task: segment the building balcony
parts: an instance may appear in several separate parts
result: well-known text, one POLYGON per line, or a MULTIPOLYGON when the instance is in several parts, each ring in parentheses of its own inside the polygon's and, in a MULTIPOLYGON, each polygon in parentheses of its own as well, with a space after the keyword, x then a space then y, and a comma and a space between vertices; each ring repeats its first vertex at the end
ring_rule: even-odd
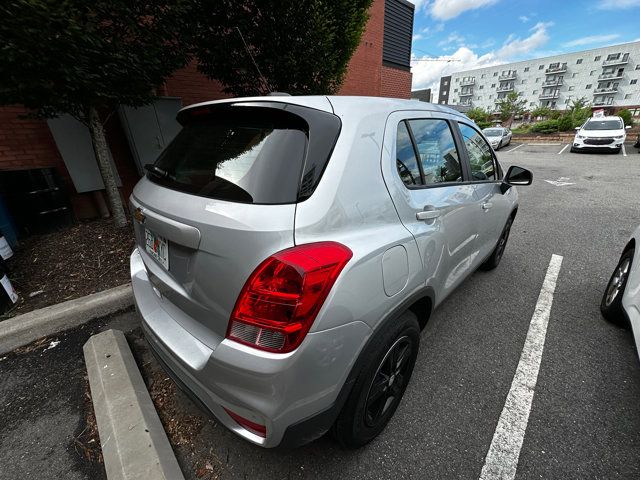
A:
POLYGON ((516 72, 512 72, 510 73, 498 76, 498 80, 500 81, 504 81, 515 80, 517 76, 517 74, 516 72))
POLYGON ((460 83, 461 86, 471 86, 475 85, 475 78, 470 78, 472 79, 462 79, 460 83))
POLYGON ((514 85, 501 85, 500 87, 499 85, 496 91, 499 93, 510 92, 514 90, 514 85))
POLYGON ((545 70, 545 74, 549 75, 550 74, 554 74, 563 73, 567 71, 567 67, 566 64, 565 64, 557 66, 551 67, 550 67, 545 70))
POLYGON ((543 88, 544 87, 548 87, 559 86, 563 85, 563 79, 556 79, 554 80, 548 80, 542 83, 543 88))
POLYGON ((612 105, 612 103, 609 103, 605 100, 596 100, 593 102, 593 106, 603 106, 612 105))
POLYGON ((462 101, 458 104, 461 106, 467 106, 469 107, 473 106, 473 102, 470 100, 466 101, 462 101))
POLYGON ((598 78, 599 81, 606 80, 610 80, 619 79, 623 78, 623 72, 616 72, 618 73, 601 74, 598 78))
POLYGON ((606 87, 598 88, 594 89, 593 94, 593 95, 604 94, 614 94, 618 92, 618 87, 612 87, 614 86, 610 87, 606 87))
POLYGON ((542 100, 550 100, 559 98, 559 92, 549 92, 545 93, 541 93, 539 96, 539 99, 542 100))
POLYGON ((473 91, 462 92, 462 90, 459 95, 461 97, 468 97, 473 96, 473 91))
POLYGON ((630 56, 626 55, 616 59, 610 60, 606 60, 602 62, 602 66, 604 67, 609 66, 624 65, 628 63, 629 61, 629 57, 630 56))

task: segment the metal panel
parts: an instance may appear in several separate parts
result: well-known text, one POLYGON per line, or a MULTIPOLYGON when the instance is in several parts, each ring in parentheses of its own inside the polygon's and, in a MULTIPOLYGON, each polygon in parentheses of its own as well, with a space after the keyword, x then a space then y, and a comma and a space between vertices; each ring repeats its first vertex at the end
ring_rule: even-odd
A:
POLYGON ((119 109, 119 115, 126 134, 131 151, 135 160, 138 171, 141 176, 144 172, 144 165, 154 162, 162 150, 170 143, 180 130, 181 126, 176 120, 176 116, 182 105, 180 98, 161 98, 152 104, 137 108, 122 105, 119 109))
POLYGON ((399 67, 409 68, 410 64, 412 33, 413 29, 414 5, 404 0, 385 0, 385 6, 384 29, 383 52, 383 61, 399 67))
MULTIPOLYGON (((90 134, 87 127, 70 115, 64 115, 57 118, 47 120, 48 126, 73 182, 75 188, 78 193, 81 193, 105 189, 93 149, 90 134)), ((112 170, 116 178, 117 186, 122 184, 109 151, 112 170)))

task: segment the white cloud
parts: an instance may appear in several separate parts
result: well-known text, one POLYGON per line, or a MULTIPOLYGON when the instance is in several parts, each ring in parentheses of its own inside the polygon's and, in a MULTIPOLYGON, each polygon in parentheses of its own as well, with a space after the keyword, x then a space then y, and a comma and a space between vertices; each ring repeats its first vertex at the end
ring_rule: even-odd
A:
POLYGON ((605 35, 598 35, 588 36, 580 38, 567 42, 562 45, 565 47, 574 47, 579 46, 590 45, 598 43, 604 43, 612 41, 620 37, 620 34, 607 34, 605 35))
POLYGON ((412 37, 412 41, 417 41, 422 39, 425 37, 421 34, 414 34, 412 37))
POLYGON ((477 9, 495 4, 499 0, 434 0, 432 4, 430 4, 429 9, 432 17, 444 21, 454 18, 466 11, 477 9))
MULTIPOLYGON (((448 57, 438 57, 442 59, 451 59, 456 61, 420 61, 420 57, 415 56, 412 62, 413 83, 411 89, 431 88, 435 99, 438 95, 440 77, 449 75, 453 73, 463 71, 492 66, 508 63, 526 54, 531 54, 538 51, 549 39, 547 28, 553 24, 540 22, 531 29, 531 35, 523 39, 510 35, 501 47, 481 55, 473 51, 474 46, 460 45, 455 52, 448 57)), ((450 36, 458 37, 464 39, 454 32, 450 36)))
POLYGON ((409 2, 414 4, 415 5, 415 9, 416 13, 418 11, 425 6, 428 2, 428 0, 408 0, 409 2))
POLYGON ((528 16, 524 15, 518 17, 521 22, 526 23, 531 19, 528 16))
POLYGON ((640 7, 640 0, 604 0, 598 2, 597 7, 598 9, 609 10, 613 10, 628 9, 636 7, 640 7))
POLYGON ((451 33, 447 36, 448 37, 438 42, 438 46, 442 47, 443 46, 447 45, 454 44, 454 43, 460 46, 464 46, 465 38, 460 35, 456 32, 455 31, 451 33))

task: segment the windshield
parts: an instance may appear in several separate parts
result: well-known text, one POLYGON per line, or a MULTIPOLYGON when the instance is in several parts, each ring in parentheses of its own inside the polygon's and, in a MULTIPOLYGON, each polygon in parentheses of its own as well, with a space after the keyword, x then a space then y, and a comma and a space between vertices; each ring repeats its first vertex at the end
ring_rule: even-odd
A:
POLYGON ((589 120, 583 127, 584 130, 618 130, 623 128, 622 122, 619 120, 589 120))
POLYGON ((244 108, 235 110, 223 111, 191 118, 173 141, 148 170, 148 179, 175 190, 216 199, 246 203, 278 204, 296 202, 308 136, 307 126, 301 118, 286 112, 264 108, 244 108))
POLYGON ((502 136, 503 130, 501 129, 493 128, 489 128, 491 129, 487 129, 483 130, 483 133, 488 137, 498 136, 502 136))

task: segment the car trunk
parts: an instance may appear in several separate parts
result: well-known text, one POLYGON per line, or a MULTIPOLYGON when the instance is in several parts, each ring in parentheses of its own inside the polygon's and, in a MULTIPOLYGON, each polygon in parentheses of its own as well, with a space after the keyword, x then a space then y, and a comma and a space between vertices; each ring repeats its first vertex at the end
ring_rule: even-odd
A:
POLYGON ((294 227, 295 207, 309 160, 307 152, 311 147, 309 121, 291 111, 295 107, 266 103, 262 105, 237 103, 184 110, 178 117, 184 128, 153 165, 146 166, 149 174, 138 183, 131 197, 135 233, 138 249, 156 293, 162 300, 158 305, 192 335, 213 350, 224 337, 234 305, 248 277, 260 263, 274 253, 294 245, 294 227))

